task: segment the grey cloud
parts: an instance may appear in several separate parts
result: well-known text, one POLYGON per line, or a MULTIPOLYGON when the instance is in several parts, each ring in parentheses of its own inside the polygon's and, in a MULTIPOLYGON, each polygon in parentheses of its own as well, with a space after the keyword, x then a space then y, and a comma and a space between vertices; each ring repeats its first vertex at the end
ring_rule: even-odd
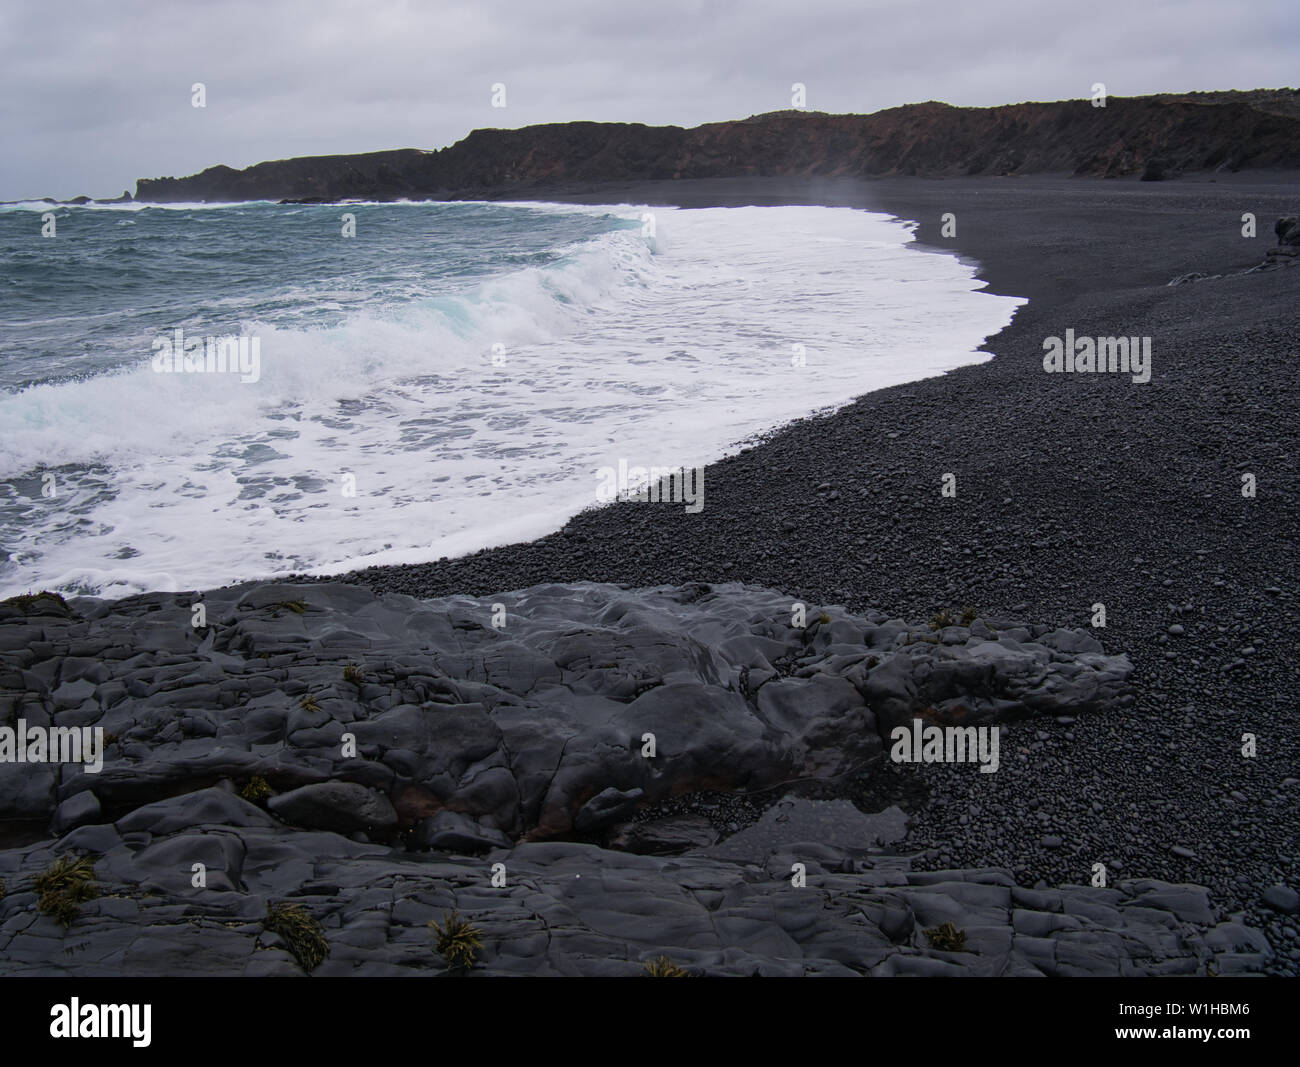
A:
POLYGON ((109 5, 81 0, 50 4, 10 0, 0 17, 0 198, 115 194, 143 176, 188 174, 219 162, 238 167, 274 157, 448 145, 475 128, 587 119, 688 126, 788 107, 791 82, 805 82, 810 109, 863 112, 932 98, 974 106, 1085 96, 1099 80, 1114 94, 1283 86, 1292 77, 1300 43, 1300 8, 1286 0, 1243 3, 1102 0, 1085 6, 996 0, 931 3, 830 0, 754 3, 671 0, 633 6, 584 0, 407 2, 403 0, 234 2, 195 5, 127 0, 109 5), (190 86, 200 80, 208 89, 208 108, 190 107, 190 86), (506 83, 508 108, 490 108, 490 86, 506 83))

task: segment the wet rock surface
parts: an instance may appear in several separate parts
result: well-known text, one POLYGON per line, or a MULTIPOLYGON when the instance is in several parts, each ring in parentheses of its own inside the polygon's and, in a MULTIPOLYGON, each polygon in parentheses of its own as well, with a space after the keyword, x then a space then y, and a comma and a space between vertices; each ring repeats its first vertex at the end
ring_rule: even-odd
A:
POLYGON ((898 852, 909 822, 899 806, 867 813, 843 797, 788 794, 781 783, 821 783, 825 791, 880 775, 883 730, 912 711, 934 721, 996 726, 1001 720, 1086 713, 1130 701, 1128 659, 1105 652, 1091 634, 996 619, 916 624, 832 607, 797 610, 787 595, 737 584, 632 590, 588 583, 536 587, 487 599, 417 600, 341 584, 252 584, 204 593, 205 625, 195 628, 192 595, 154 594, 118 602, 37 600, 0 607, 5 721, 99 727, 113 735, 100 773, 75 765, 2 765, 8 806, 46 830, 0 851, 0 969, 8 973, 294 973, 301 969, 279 935, 266 929, 267 906, 288 900, 308 907, 332 947, 318 974, 391 974, 442 967, 427 922, 455 909, 484 930, 484 973, 633 974, 657 954, 706 974, 1185 973, 1260 969, 1268 954, 1258 935, 1241 950, 1195 887, 1165 887, 1154 911, 1150 886, 1063 890, 1037 910, 1067 913, 1070 900, 1096 901, 1088 924, 1023 918, 1008 871, 955 871, 939 882, 898 852), (34 878, 61 854, 92 859, 98 890, 67 929, 36 906, 34 878), (722 831, 701 813, 670 810, 693 798, 704 807, 719 788, 752 804, 722 831), (923 932, 952 918, 967 934, 967 952, 939 951, 923 932))
MULTIPOLYGON (((796 778, 831 778, 861 771, 882 756, 882 732, 917 715, 938 723, 988 724, 1018 717, 1086 711, 1130 701, 1128 659, 1107 654, 1089 634, 992 619, 938 628, 830 607, 812 612, 779 593, 732 584, 640 590, 583 583, 543 586, 478 601, 463 597, 427 602, 341 584, 238 586, 204 594, 205 626, 194 627, 191 595, 147 595, 116 603, 86 600, 0 609, 5 697, 0 717, 33 725, 98 727, 112 740, 105 767, 97 774, 71 766, 0 764, 0 810, 67 828, 220 779, 262 780, 277 792, 268 806, 283 821, 306 828, 387 839, 445 811, 465 816, 490 839, 597 835, 652 803, 707 789, 762 790, 796 778)), ((471 834, 479 830, 422 825, 421 834, 471 834)))
MULTIPOLYGON (((1211 910, 1204 888, 1136 879, 1105 889, 1071 886, 1041 891, 1020 888, 1006 869, 916 872, 907 859, 875 847, 826 843, 824 831, 848 817, 849 836, 866 816, 832 802, 781 801, 755 836, 737 835, 726 849, 697 848, 673 857, 635 855, 575 842, 524 843, 476 857, 446 853, 412 853, 287 826, 230 792, 229 784, 144 806, 119 823, 84 827, 56 841, 0 852, 0 872, 10 889, 0 903, 0 972, 11 975, 299 975, 304 972, 289 942, 266 927, 267 904, 298 904, 316 921, 328 955, 310 972, 318 976, 436 974, 636 976, 661 955, 693 974, 742 976, 861 975, 1190 975, 1259 973, 1271 950, 1261 934, 1211 910), (68 928, 38 910, 30 881, 60 854, 92 858, 98 891, 68 928), (451 911, 478 928, 482 948, 469 969, 452 969, 428 923, 445 921, 451 911), (952 950, 936 929, 951 921, 961 937, 961 950, 952 950), (193 885, 192 865, 204 864, 206 886, 193 885), (800 839, 811 828, 819 840, 800 839)), ((878 820, 898 828, 901 812, 878 820)))

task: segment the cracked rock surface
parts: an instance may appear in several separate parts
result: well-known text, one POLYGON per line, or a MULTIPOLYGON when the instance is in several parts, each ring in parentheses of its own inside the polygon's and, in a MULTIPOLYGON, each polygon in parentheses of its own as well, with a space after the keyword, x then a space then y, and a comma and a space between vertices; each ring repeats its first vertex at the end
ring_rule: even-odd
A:
POLYGON ((633 589, 589 583, 542 586, 483 599, 422 600, 335 583, 300 586, 256 583, 205 593, 206 626, 193 627, 193 596, 156 593, 119 602, 38 598, 0 607, 4 723, 102 728, 112 736, 100 774, 75 765, 0 764, 0 799, 9 814, 0 859, 0 971, 43 974, 300 973, 283 935, 266 929, 267 905, 298 902, 320 923, 330 953, 314 974, 387 974, 447 970, 427 923, 455 909, 483 931, 478 973, 632 975, 659 954, 698 974, 1068 974, 1227 973, 1261 968, 1269 950, 1258 934, 1211 911, 1204 889, 1137 879, 1105 889, 1022 890, 1006 870, 918 872, 898 850, 908 818, 897 806, 872 815, 843 799, 780 798, 783 783, 871 775, 882 759, 882 732, 915 714, 939 723, 994 724, 1007 719, 1085 712, 1129 701, 1127 657, 1107 654, 1090 634, 998 619, 918 623, 810 606, 800 627, 790 597, 741 584, 633 589), (34 877, 65 853, 94 862, 97 892, 67 929, 38 907, 34 877), (766 810, 725 836, 697 814, 656 813, 656 805, 722 788, 737 796, 773 793, 766 810), (960 950, 927 934, 949 922, 964 936, 960 950))
MULTIPOLYGON (((12 888, 0 903, 0 972, 29 975, 295 975, 303 972, 282 936, 265 928, 267 902, 299 904, 318 921, 329 952, 313 975, 393 975, 449 972, 428 924, 454 911, 479 929, 481 946, 472 974, 636 976, 650 960, 664 955, 691 973, 709 975, 1188 975, 1257 973, 1270 952, 1262 934, 1212 912, 1204 888, 1133 879, 1106 889, 1072 886, 1044 891, 1020 888, 1005 869, 915 872, 906 858, 870 848, 801 840, 801 834, 843 818, 834 802, 784 801, 726 849, 698 849, 673 857, 635 855, 574 842, 528 842, 478 858, 442 853, 407 853, 329 833, 293 829, 225 789, 216 787, 144 806, 117 823, 81 827, 60 839, 0 853, 0 874, 12 888), (68 929, 36 909, 29 878, 66 851, 93 856, 100 891, 68 929), (937 946, 931 935, 949 921, 962 937, 960 951, 937 946), (192 886, 191 864, 205 864, 206 888, 192 886), (793 865, 802 864, 806 885, 792 885, 793 865), (496 864, 506 884, 491 884, 496 864)), ((875 841, 902 818, 897 809, 876 819, 875 841)))
POLYGON ((1032 715, 1084 711, 1127 701, 1128 658, 1106 654, 1090 634, 987 618, 939 628, 830 608, 809 609, 805 626, 792 626, 792 602, 777 592, 732 584, 635 589, 582 583, 542 586, 479 601, 463 597, 424 601, 339 584, 238 586, 205 594, 206 627, 193 628, 190 597, 156 593, 116 603, 86 599, 0 610, 1 717, 40 726, 100 727, 113 739, 102 773, 85 773, 77 766, 0 764, 0 807, 12 819, 55 820, 65 829, 223 779, 263 778, 278 793, 270 807, 279 817, 307 828, 384 836, 400 830, 530 840, 595 833, 650 803, 700 789, 760 790, 797 778, 843 776, 879 758, 888 728, 918 715, 939 722, 986 723, 1032 715), (463 817, 438 829, 426 821, 443 812, 463 817), (492 626, 493 603, 504 606, 503 627, 492 626))

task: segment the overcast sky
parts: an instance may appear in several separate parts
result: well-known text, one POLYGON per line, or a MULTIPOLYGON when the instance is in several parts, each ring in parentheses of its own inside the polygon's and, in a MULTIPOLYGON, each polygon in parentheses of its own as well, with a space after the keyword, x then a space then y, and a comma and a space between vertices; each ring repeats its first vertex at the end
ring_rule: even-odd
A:
POLYGON ((587 119, 690 126, 790 107, 792 82, 805 83, 809 110, 859 113, 929 99, 974 106, 1086 97, 1098 81, 1113 95, 1287 86, 1296 79, 1300 50, 1300 0, 1100 0, 1060 2, 1025 0, 789 0, 781 2, 726 0, 426 0, 5 0, 0 6, 0 199, 117 195, 141 177, 184 176, 220 162, 237 168, 267 159, 405 147, 439 148, 477 128, 587 119), (193 108, 191 86, 200 81, 206 88, 206 108, 193 108), (506 108, 491 106, 495 83, 504 83, 506 108))

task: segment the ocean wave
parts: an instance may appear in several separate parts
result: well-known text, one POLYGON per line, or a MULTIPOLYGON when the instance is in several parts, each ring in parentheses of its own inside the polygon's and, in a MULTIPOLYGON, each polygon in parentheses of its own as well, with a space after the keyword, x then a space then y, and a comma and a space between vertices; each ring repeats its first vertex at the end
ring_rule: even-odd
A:
MULTIPOLYGON (((0 566, 0 586, 123 595, 146 589, 197 588, 303 570, 332 574, 358 564, 428 560, 545 534, 597 501, 595 472, 618 463, 692 468, 713 461, 752 435, 876 389, 988 358, 975 348, 1005 325, 1019 300, 985 294, 971 267, 947 256, 918 256, 906 248, 913 235, 897 220, 844 208, 669 209, 635 205, 583 207, 522 203, 460 206, 470 238, 491 229, 503 250, 540 246, 536 235, 566 232, 550 216, 566 212, 606 217, 612 227, 582 241, 552 244, 546 265, 517 266, 460 289, 440 283, 419 294, 403 273, 401 301, 382 291, 360 306, 346 304, 355 282, 385 267, 358 255, 351 280, 323 279, 313 298, 322 324, 290 322, 216 292, 221 330, 259 338, 260 368, 255 384, 231 374, 161 374, 151 368, 150 334, 137 336, 138 357, 114 371, 0 395, 1 473, 10 488, 0 498, 0 531, 11 562, 0 566), (40 499, 40 474, 57 471, 61 492, 56 507, 40 499), (642 237, 641 221, 653 215, 654 237, 642 237)), ((389 228, 434 258, 449 212, 411 209, 424 226, 389 228)), ((286 302, 279 289, 263 306, 286 302)))
POLYGON ((349 313, 345 324, 321 329, 283 329, 255 318, 232 320, 231 333, 260 338, 261 373, 257 383, 243 383, 234 375, 156 373, 150 338, 140 337, 138 363, 77 381, 40 384, 0 397, 0 416, 6 447, 0 455, 0 476, 13 476, 41 466, 132 461, 165 448, 190 447, 249 429, 266 416, 291 409, 298 418, 325 413, 336 403, 383 391, 399 380, 461 373, 473 366, 490 366, 494 345, 532 345, 561 335, 578 320, 612 304, 621 288, 646 286, 650 251, 634 232, 622 229, 560 253, 560 261, 540 268, 523 268, 482 283, 464 295, 436 295, 378 314, 368 311, 349 313))

